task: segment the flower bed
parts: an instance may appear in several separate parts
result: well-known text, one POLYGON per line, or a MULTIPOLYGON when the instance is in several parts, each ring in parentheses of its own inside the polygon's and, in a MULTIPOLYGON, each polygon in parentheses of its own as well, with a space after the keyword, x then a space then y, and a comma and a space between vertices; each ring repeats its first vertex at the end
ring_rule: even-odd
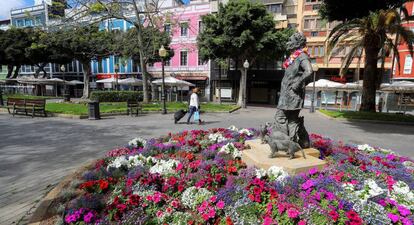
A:
POLYGON ((64 223, 73 224, 219 224, 227 225, 234 224, 322 224, 402 224, 407 225, 414 223, 414 162, 409 158, 398 156, 390 151, 365 145, 361 146, 352 146, 338 143, 318 135, 311 135, 312 145, 319 149, 329 164, 322 170, 313 169, 304 174, 290 176, 279 167, 272 167, 267 170, 246 167, 240 158, 246 139, 255 138, 255 130, 231 128, 227 129, 197 130, 168 135, 161 138, 148 140, 137 138, 129 142, 128 146, 108 152, 104 159, 99 160, 94 168, 82 175, 72 191, 75 195, 71 195, 60 208, 64 223))

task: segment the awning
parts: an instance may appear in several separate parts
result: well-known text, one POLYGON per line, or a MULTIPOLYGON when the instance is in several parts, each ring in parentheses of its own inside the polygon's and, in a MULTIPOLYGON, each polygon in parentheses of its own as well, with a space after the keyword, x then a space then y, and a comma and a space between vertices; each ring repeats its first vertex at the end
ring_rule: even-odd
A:
POLYGON ((177 79, 186 80, 194 80, 201 81, 205 81, 209 78, 206 76, 187 76, 177 75, 176 77, 177 79))

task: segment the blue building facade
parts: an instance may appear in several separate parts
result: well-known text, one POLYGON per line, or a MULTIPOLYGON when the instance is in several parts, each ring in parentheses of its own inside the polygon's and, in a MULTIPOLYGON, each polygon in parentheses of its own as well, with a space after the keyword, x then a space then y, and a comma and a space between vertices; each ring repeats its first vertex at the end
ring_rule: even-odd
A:
MULTIPOLYGON (((115 77, 117 74, 120 78, 135 77, 140 77, 140 68, 131 59, 127 59, 116 56, 111 56, 98 61, 91 61, 91 71, 92 75, 90 80, 92 83, 91 88, 95 87, 94 81, 101 79, 115 77), (118 71, 114 70, 118 64, 118 71)), ((50 17, 49 8, 46 2, 42 2, 42 4, 24 8, 11 10, 11 25, 18 28, 31 27, 44 27, 46 30, 48 25, 52 20, 50 17)), ((49 63, 44 69, 50 77, 61 78, 68 80, 83 80, 83 71, 82 66, 78 61, 74 60, 73 62, 65 65, 65 72, 61 71, 61 65, 49 63)), ((123 20, 117 19, 111 19, 101 22, 100 27, 101 30, 117 30, 124 32, 133 27, 134 25, 123 20)), ((31 75, 35 74, 37 67, 30 65, 23 65, 20 70, 19 75, 31 75)))

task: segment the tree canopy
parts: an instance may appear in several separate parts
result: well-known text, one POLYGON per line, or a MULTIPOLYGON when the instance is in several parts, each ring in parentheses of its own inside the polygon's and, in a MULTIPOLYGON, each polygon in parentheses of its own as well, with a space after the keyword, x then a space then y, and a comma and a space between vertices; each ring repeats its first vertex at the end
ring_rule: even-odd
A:
MULTIPOLYGON (((145 56, 144 62, 145 64, 150 63, 160 62, 161 60, 158 52, 162 45, 168 50, 168 54, 165 60, 171 59, 174 55, 174 51, 168 47, 171 41, 171 38, 169 34, 161 31, 157 28, 153 27, 143 27, 142 30, 143 44, 144 42, 143 51, 145 56)), ((131 57, 132 60, 140 64, 140 54, 139 50, 138 33, 136 28, 132 28, 127 32, 118 34, 120 41, 115 42, 117 43, 116 48, 120 54, 127 57, 131 57)))
MULTIPOLYGON (((214 59, 212 60, 232 58, 240 63, 247 59, 252 64, 257 60, 267 60, 272 59, 275 61, 283 57, 286 53, 285 45, 289 36, 294 32, 289 29, 285 30, 276 30, 273 18, 267 11, 264 5, 259 3, 253 3, 247 0, 231 0, 225 5, 221 4, 217 14, 209 14, 202 17, 202 21, 204 28, 197 38, 199 53, 202 60, 214 59)), ((238 103, 239 106, 245 107, 247 74, 241 69, 241 76, 238 103)))
POLYGON ((401 7, 405 2, 408 2, 408 0, 347 0, 323 0, 321 7, 319 11, 322 17, 331 21, 342 21, 369 16, 370 12, 375 12, 375 11, 401 7))

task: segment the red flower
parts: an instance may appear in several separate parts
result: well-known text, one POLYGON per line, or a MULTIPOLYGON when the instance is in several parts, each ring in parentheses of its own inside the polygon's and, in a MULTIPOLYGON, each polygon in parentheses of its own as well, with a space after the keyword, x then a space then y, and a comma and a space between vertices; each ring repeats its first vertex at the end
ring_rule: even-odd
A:
POLYGON ((230 217, 226 217, 226 225, 234 225, 234 224, 231 219, 230 217))
POLYGON ((109 182, 105 180, 99 180, 99 188, 103 191, 107 189, 109 185, 109 182))
POLYGON ((334 222, 336 222, 339 218, 339 214, 335 211, 333 210, 329 212, 329 216, 331 217, 334 222))

